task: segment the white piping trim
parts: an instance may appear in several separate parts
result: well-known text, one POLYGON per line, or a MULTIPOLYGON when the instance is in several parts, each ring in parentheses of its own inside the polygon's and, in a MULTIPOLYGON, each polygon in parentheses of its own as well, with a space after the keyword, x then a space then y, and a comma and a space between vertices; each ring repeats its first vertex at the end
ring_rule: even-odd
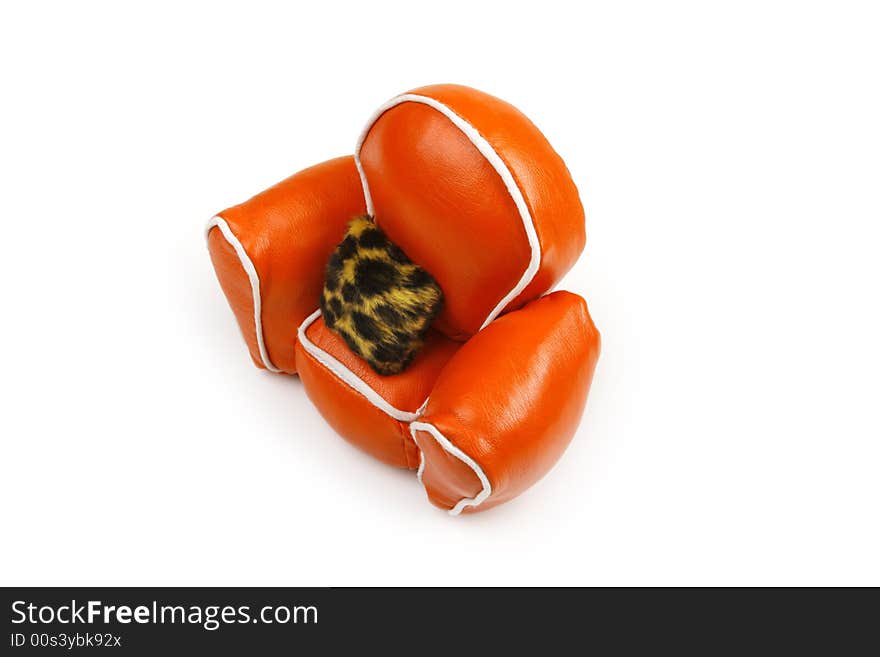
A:
POLYGON ((413 94, 404 94, 390 100, 378 109, 368 121, 358 140, 353 157, 361 179, 368 214, 373 215, 374 209, 370 192, 364 169, 360 159, 360 152, 370 130, 379 117, 391 108, 406 102, 413 102, 428 105, 448 118, 473 144, 492 166, 501 178, 519 213, 527 236, 531 252, 530 260, 518 283, 501 299, 479 328, 484 328, 496 318, 510 302, 518 296, 531 282, 539 269, 541 260, 541 249, 534 222, 522 193, 506 164, 485 138, 470 124, 444 104, 430 97, 413 94))
POLYGON ((206 239, 212 228, 216 227, 220 229, 222 235, 233 248, 244 270, 249 278, 251 288, 254 311, 254 319, 255 331, 260 357, 265 368, 276 373, 282 371, 275 367, 269 358, 264 339, 261 317, 261 300, 259 276, 253 263, 239 240, 232 231, 226 221, 218 215, 209 220, 206 229, 206 239))
MULTIPOLYGON (((492 487, 488 478, 480 466, 469 456, 456 446, 447 438, 432 424, 425 422, 415 421, 410 424, 410 432, 416 445, 415 435, 416 431, 423 431, 429 433, 444 450, 464 463, 472 470, 481 482, 482 489, 474 498, 464 498, 459 500, 448 513, 453 516, 459 515, 465 507, 477 507, 491 495, 492 487)), ((425 467, 424 453, 422 453, 417 474, 418 480, 424 486, 422 479, 425 467)))
MULTIPOLYGON (((419 466, 417 472, 417 479, 420 484, 424 487, 423 476, 424 471, 426 463, 425 464, 424 454, 420 447, 419 449, 420 459, 419 466)), ((419 447, 414 438, 413 441, 416 445, 417 449, 419 447)), ((410 426, 411 434, 413 429, 410 426)))
POLYGON ((405 422, 412 422, 419 418, 424 411, 427 400, 414 412, 403 411, 394 407, 366 383, 337 359, 310 341, 306 334, 307 328, 322 315, 319 308, 306 318, 298 329, 298 340, 304 349, 333 374, 343 382, 366 398, 372 405, 378 408, 393 418, 405 422))

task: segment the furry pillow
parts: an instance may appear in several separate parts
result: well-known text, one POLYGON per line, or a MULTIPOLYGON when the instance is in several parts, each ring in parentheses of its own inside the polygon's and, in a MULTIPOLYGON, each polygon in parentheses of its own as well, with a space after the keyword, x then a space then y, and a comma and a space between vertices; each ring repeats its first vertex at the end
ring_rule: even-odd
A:
POLYGON ((350 221, 345 237, 333 253, 326 267, 325 282, 320 304, 325 325, 342 337, 350 348, 367 362, 373 370, 382 375, 398 374, 411 363, 421 347, 430 324, 442 309, 443 293, 431 275, 413 262, 378 229, 371 216, 359 216, 350 221))

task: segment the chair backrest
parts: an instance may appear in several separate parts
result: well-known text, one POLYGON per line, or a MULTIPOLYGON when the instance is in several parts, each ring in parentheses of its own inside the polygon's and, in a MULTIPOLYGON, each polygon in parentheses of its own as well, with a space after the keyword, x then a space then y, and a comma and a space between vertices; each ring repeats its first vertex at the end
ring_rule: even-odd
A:
POLYGON ((576 261, 585 244, 584 214, 576 186, 561 158, 531 121, 510 104, 475 89, 456 85, 436 85, 415 89, 384 104, 368 122, 356 147, 355 160, 361 177, 367 209, 390 239, 403 249, 411 259, 432 274, 444 291, 445 306, 434 325, 448 336, 463 341, 504 312, 517 308, 551 289, 576 261))

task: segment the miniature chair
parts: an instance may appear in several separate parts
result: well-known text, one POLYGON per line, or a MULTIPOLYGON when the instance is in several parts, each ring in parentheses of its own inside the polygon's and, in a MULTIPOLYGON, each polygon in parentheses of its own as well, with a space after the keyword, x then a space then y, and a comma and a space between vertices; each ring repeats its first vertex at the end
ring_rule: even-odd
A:
POLYGON ((563 290, 547 294, 576 261, 585 244, 584 212, 567 167, 536 127, 513 106, 479 91, 454 84, 423 87, 390 100, 369 119, 352 156, 338 158, 304 170, 247 201, 218 214, 208 225, 208 248, 219 280, 257 367, 300 376, 308 396, 332 427, 348 441, 390 465, 416 470, 430 501, 454 514, 484 510, 511 499, 540 479, 562 455, 580 422, 600 348, 600 338, 581 296, 563 290))

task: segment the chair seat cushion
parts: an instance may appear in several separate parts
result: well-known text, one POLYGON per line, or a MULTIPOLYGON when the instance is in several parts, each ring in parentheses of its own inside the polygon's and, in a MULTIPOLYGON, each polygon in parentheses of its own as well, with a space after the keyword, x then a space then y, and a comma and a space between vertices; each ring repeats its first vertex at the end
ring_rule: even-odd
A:
POLYGON ((342 338, 327 328, 317 310, 300 326, 296 352, 298 373, 311 400, 334 429, 350 442, 384 462, 400 467, 415 469, 419 466, 419 451, 411 439, 408 424, 418 418, 440 372, 462 345, 431 329, 423 346, 408 368, 398 374, 387 376, 379 375, 361 358, 352 351, 342 338))

